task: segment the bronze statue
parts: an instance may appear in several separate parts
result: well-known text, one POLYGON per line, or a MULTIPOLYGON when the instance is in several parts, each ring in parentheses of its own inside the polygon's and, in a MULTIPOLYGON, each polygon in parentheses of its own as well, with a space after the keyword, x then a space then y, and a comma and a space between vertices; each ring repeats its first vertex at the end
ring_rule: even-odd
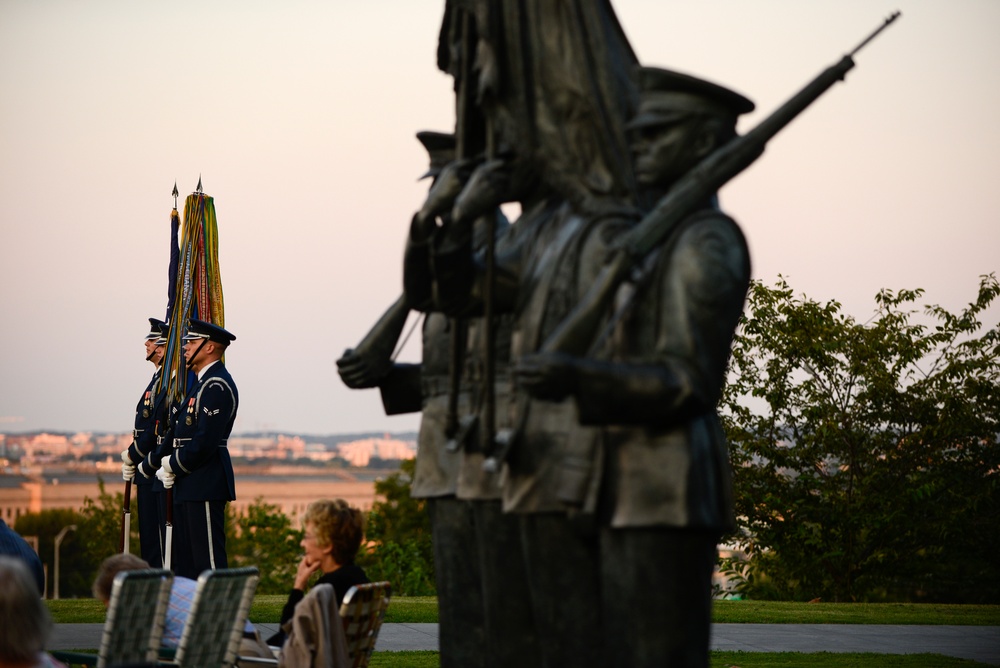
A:
MULTIPOLYGON (((585 220, 537 177, 536 165, 500 144, 507 158, 484 162, 471 176, 430 246, 432 272, 421 273, 419 263, 408 263, 405 278, 408 294, 434 294, 437 301, 431 306, 454 315, 480 314, 486 274, 472 249, 471 222, 508 199, 521 202, 523 212, 498 251, 494 296, 496 310, 513 318, 510 355, 535 350, 553 326, 562 321, 587 285, 588 278, 602 266, 610 235, 600 234, 602 219, 585 220)), ((572 401, 538 403, 510 393, 515 412, 505 417, 509 427, 521 423, 520 436, 504 465, 503 510, 518 523, 522 549, 507 556, 509 561, 521 559, 528 597, 520 609, 530 611, 546 665, 584 665, 601 652, 601 638, 596 536, 581 529, 569 518, 561 480, 563 464, 594 456, 596 430, 579 427, 572 401)), ((593 484, 573 487, 573 492, 595 499, 593 484)), ((583 508, 587 498, 573 498, 583 508)), ((509 588, 514 584, 509 578, 503 585, 509 588)))
POLYGON ((447 484, 431 493, 415 480, 414 495, 433 497, 436 556, 448 568, 473 554, 479 565, 481 617, 450 607, 455 586, 474 587, 459 564, 441 580, 442 665, 504 665, 708 666, 712 574, 718 537, 733 524, 728 448, 715 409, 750 278, 750 256, 737 224, 717 208, 715 192, 759 156, 768 140, 852 67, 852 51, 746 136, 735 135, 736 118, 754 107, 747 98, 714 84, 669 70, 639 67, 607 0, 447 0, 438 53, 439 67, 454 76, 456 96, 455 160, 443 168, 411 225, 404 264, 404 296, 375 328, 398 334, 399 312, 413 307, 450 326, 447 382, 440 381, 443 344, 425 352, 423 385, 427 387, 428 362, 438 370, 433 386, 447 385, 444 416, 429 421, 424 393, 424 422, 435 425, 436 445, 417 462, 449 461, 447 484), (509 229, 497 223, 500 203, 520 202, 523 214, 509 229))
MULTIPOLYGON (((618 211, 633 191, 622 126, 634 101, 629 73, 617 65, 635 62, 606 3, 533 1, 526 3, 497 3, 496 12, 482 11, 488 3, 448 2, 438 63, 456 78, 459 158, 450 176, 442 172, 440 193, 432 193, 411 231, 404 282, 408 300, 460 318, 492 311, 513 323, 511 355, 531 351, 564 318, 586 284, 587 272, 600 268, 608 235, 594 233, 603 224, 597 212, 618 211), (496 250, 495 272, 473 252, 472 225, 504 201, 520 201, 523 214, 496 250), (430 255, 412 252, 414 242, 429 245, 430 255), (566 48, 576 49, 580 58, 566 59, 566 48)), ((580 430, 571 403, 532 412, 530 397, 499 384, 498 397, 509 394, 508 406, 497 404, 497 424, 483 424, 481 444, 491 462, 501 461, 488 435, 497 427, 524 435, 503 465, 503 507, 521 540, 520 549, 509 550, 508 566, 519 560, 523 575, 484 573, 487 589, 508 591, 487 604, 487 615, 499 620, 522 619, 529 610, 540 646, 534 660, 550 666, 587 664, 601 653, 596 534, 567 515, 563 482, 555 481, 579 459, 591 459, 596 453, 592 440, 597 430, 580 430), (527 429, 512 429, 523 422, 531 422, 527 429)), ((594 497, 596 477, 579 484, 579 476, 570 476, 574 495, 594 497)), ((484 333, 496 326, 487 321, 484 333)))
MULTIPOLYGON (((711 603, 711 580, 719 535, 732 526, 731 490, 727 446, 715 408, 722 391, 732 338, 739 319, 750 278, 749 253, 739 228, 708 199, 681 223, 643 269, 642 277, 620 291, 617 323, 597 356, 588 359, 555 352, 525 356, 517 365, 518 381, 537 397, 551 399, 573 396, 582 424, 601 425, 606 457, 601 471, 602 487, 599 503, 602 613, 610 650, 606 666, 658 665, 707 666, 711 603)), ((736 116, 754 108, 747 99, 707 82, 663 70, 641 69, 642 94, 639 113, 628 126, 634 134, 635 173, 641 186, 665 193, 683 174, 735 134, 736 116)))
MULTIPOLYGON (((444 665, 456 665, 457 657, 462 657, 462 665, 488 667, 482 648, 485 644, 484 615, 481 592, 480 564, 475 551, 476 535, 469 505, 456 498, 462 453, 448 446, 457 412, 469 410, 468 388, 454 385, 452 350, 455 345, 464 345, 466 324, 463 319, 451 318, 441 313, 428 313, 423 323, 422 358, 420 364, 393 363, 391 356, 411 308, 412 301, 403 296, 392 305, 357 347, 347 350, 337 363, 340 376, 349 387, 379 387, 387 415, 414 412, 422 412, 414 478, 411 484, 411 495, 425 499, 431 524, 440 615, 440 644, 444 665)), ((433 177, 431 191, 437 195, 444 184, 437 180, 443 168, 454 159, 455 135, 435 132, 420 132, 417 136, 430 155, 430 169, 420 178, 433 177)), ((424 220, 418 212, 414 220, 424 220)))
MULTIPOLYGON (((528 604, 529 598, 516 518, 501 513, 499 474, 485 471, 482 465, 490 432, 485 415, 487 388, 486 357, 492 353, 497 373, 494 379, 494 399, 505 400, 509 389, 510 318, 504 315, 487 324, 479 308, 449 308, 459 291, 450 280, 437 281, 435 277, 452 275, 448 264, 456 261, 481 262, 491 226, 501 253, 511 243, 512 231, 497 207, 498 201, 480 193, 480 208, 461 226, 450 226, 451 212, 459 193, 467 191, 470 163, 458 160, 444 169, 421 210, 414 216, 407 245, 404 278, 407 302, 429 312, 427 318, 441 317, 441 310, 452 314, 454 322, 463 323, 460 354, 451 358, 459 368, 459 387, 451 387, 457 410, 455 419, 441 425, 459 465, 455 503, 450 505, 451 513, 435 515, 435 541, 441 536, 444 564, 457 560, 479 560, 484 627, 478 645, 446 633, 446 625, 457 631, 468 621, 444 622, 454 614, 441 604, 442 665, 540 666, 542 653, 528 604), (492 341, 485 340, 488 327, 495 333, 492 341), (439 217, 444 225, 439 228, 435 222, 439 217), (445 656, 445 645, 452 650, 445 656)), ((453 577, 446 569, 441 576, 446 579, 453 577)), ((501 412, 498 423, 506 424, 501 412)))

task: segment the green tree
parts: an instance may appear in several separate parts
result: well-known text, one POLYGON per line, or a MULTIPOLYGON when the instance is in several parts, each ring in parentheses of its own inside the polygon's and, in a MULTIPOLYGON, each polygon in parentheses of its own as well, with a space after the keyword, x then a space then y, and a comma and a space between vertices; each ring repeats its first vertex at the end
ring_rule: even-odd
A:
POLYGON ((381 498, 374 503, 367 519, 366 534, 369 548, 359 555, 358 561, 372 580, 389 580, 396 594, 416 596, 436 594, 430 524, 424 500, 411 497, 410 490, 415 468, 415 459, 402 461, 399 471, 375 483, 376 496, 381 498))
MULTIPOLYGON (((47 570, 47 596, 54 595, 54 538, 64 527, 75 525, 77 530, 66 533, 60 547, 60 598, 90 597, 93 579, 101 562, 107 557, 119 551, 122 511, 125 495, 121 492, 112 494, 107 491, 103 480, 99 480, 99 493, 97 499, 85 498, 83 510, 55 509, 21 515, 14 528, 23 535, 39 536, 39 554, 47 570)), ((131 514, 130 551, 139 554, 139 544, 134 492, 131 499, 131 514)))
POLYGON ((51 597, 54 593, 54 539, 64 527, 77 525, 77 531, 71 531, 66 534, 60 546, 60 566, 59 581, 60 597, 65 598, 84 596, 89 589, 89 582, 84 587, 77 576, 89 568, 89 564, 82 558, 81 545, 86 542, 80 538, 79 530, 83 523, 83 519, 80 513, 71 509, 50 509, 35 513, 28 513, 19 517, 15 525, 15 530, 23 536, 38 536, 38 552, 46 571, 46 596, 51 597))
MULTIPOLYGON (((118 553, 120 544, 124 498, 124 493, 120 491, 112 493, 108 492, 104 480, 98 479, 99 491, 96 499, 85 497, 82 512, 83 524, 80 528, 81 538, 86 540, 85 554, 93 567, 91 575, 95 575, 100 563, 109 556, 118 553)), ((130 497, 130 531, 129 550, 132 554, 141 555, 138 528, 137 495, 136 486, 132 485, 130 497)), ((119 478, 118 483, 123 484, 119 478)))
POLYGON ((1000 549, 996 521, 1000 514, 997 477, 1000 472, 1000 324, 985 329, 981 321, 1000 291, 995 275, 982 276, 976 300, 956 314, 937 306, 913 308, 922 290, 880 291, 875 316, 863 324, 844 314, 836 301, 821 303, 795 296, 783 278, 771 289, 756 281, 751 287, 747 310, 734 343, 730 380, 723 401, 723 419, 731 442, 739 532, 734 538, 748 553, 748 563, 733 565, 747 596, 797 599, 860 600, 995 601, 1000 593, 993 564, 1000 549))
POLYGON ((300 545, 304 531, 293 528, 291 520, 276 505, 267 503, 262 497, 257 497, 244 514, 236 515, 226 506, 227 554, 231 567, 256 566, 261 571, 257 592, 263 594, 275 594, 286 593, 292 586, 302 551, 300 545))

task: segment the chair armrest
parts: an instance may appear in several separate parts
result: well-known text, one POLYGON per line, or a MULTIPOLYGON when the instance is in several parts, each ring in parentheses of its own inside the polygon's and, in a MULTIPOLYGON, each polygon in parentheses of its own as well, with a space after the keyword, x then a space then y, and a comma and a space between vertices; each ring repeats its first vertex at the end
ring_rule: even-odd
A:
POLYGON ((278 662, 277 659, 272 659, 259 657, 245 656, 238 656, 236 662, 237 666, 262 665, 266 665, 277 666, 278 662))
POLYGON ((68 666, 75 666, 79 665, 88 666, 97 666, 98 654, 92 653, 65 651, 54 650, 48 652, 52 657, 60 661, 68 666))

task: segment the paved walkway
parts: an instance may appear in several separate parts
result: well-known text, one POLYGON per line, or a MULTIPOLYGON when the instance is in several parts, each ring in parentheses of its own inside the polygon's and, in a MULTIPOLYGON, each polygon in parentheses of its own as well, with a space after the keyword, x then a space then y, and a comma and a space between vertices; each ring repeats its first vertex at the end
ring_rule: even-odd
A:
MULTIPOLYGON (((763 652, 867 652, 893 654, 934 653, 968 659, 1000 667, 1000 627, 972 626, 856 625, 826 624, 714 624, 712 632, 712 650, 763 652)), ((382 626, 377 645, 378 651, 438 650, 438 624, 395 623, 382 626)), ((82 649, 99 647, 103 624, 58 624, 50 640, 49 649, 82 649)), ((266 637, 276 629, 277 624, 258 624, 260 631, 266 637)))

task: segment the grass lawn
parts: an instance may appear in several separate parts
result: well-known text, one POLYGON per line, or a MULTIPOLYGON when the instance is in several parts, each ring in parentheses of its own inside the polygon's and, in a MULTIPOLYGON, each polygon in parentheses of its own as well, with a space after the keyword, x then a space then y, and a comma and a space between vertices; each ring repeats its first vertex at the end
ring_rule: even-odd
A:
MULTIPOLYGON (((716 601, 713 618, 716 623, 808 623, 951 625, 979 625, 1000 626, 1000 606, 969 605, 804 603, 749 601, 716 601)), ((915 654, 907 655, 844 653, 809 653, 712 652, 711 668, 762 668, 766 667, 837 668, 943 668, 979 666, 985 664, 934 654, 915 654)), ((438 621, 437 601, 436 597, 394 597, 385 618, 388 623, 434 623, 438 621)), ((94 599, 46 601, 56 623, 103 623, 105 607, 94 599)), ((439 668, 439 653, 431 651, 406 651, 402 652, 376 652, 371 659, 371 668, 439 668)), ((286 598, 282 595, 257 595, 251 609, 250 620, 257 623, 277 623, 286 598)))
POLYGON ((944 625, 971 625, 1000 626, 1000 605, 962 605, 887 603, 805 603, 762 601, 716 601, 713 608, 713 620, 717 623, 740 623, 855 624, 944 625))
MULTIPOLYGON (((990 605, 881 604, 845 603, 805 603, 758 601, 716 601, 712 619, 717 623, 798 623, 952 625, 977 625, 1000 626, 1000 606, 990 605)), ((390 604, 385 621, 389 623, 434 623, 438 621, 437 601, 436 597, 395 597, 390 604)), ((104 623, 105 607, 95 599, 46 600, 55 623, 104 623)), ((278 623, 286 597, 282 595, 257 595, 250 612, 250 620, 256 623, 278 623)))
MULTIPOLYGON (((934 654, 892 655, 865 653, 819 653, 813 654, 783 653, 712 652, 710 668, 856 668, 947 668, 983 666, 981 663, 934 654)), ((370 668, 440 668, 438 652, 408 652, 374 652, 369 664, 370 668)))
MULTIPOLYGON (((788 653, 711 652, 710 668, 932 668, 967 668, 987 665, 982 663, 935 654, 892 655, 868 653, 831 653, 825 652, 812 654, 788 653)), ((432 651, 376 652, 368 663, 371 668, 440 668, 439 652, 432 651)))

